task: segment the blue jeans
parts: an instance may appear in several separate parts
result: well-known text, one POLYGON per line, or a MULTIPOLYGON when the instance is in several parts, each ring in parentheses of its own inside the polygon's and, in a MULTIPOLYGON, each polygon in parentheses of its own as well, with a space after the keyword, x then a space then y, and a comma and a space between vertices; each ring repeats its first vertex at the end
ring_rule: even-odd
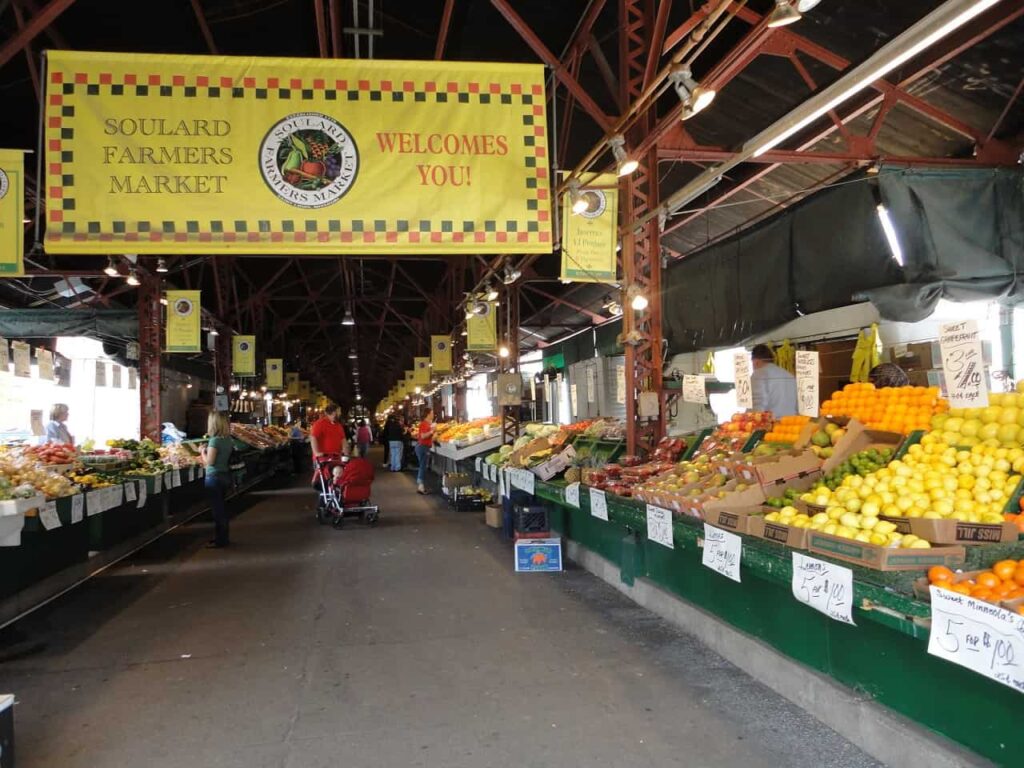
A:
POLYGON ((214 525, 214 542, 221 547, 229 544, 229 517, 226 510, 225 497, 230 484, 230 476, 218 474, 207 474, 205 478, 205 486, 207 497, 211 508, 214 525))
POLYGON ((404 446, 402 441, 392 441, 394 440, 388 442, 390 457, 390 467, 391 471, 401 471, 403 451, 404 446))
POLYGON ((428 460, 430 452, 429 447, 417 443, 415 450, 418 462, 417 483, 420 486, 424 486, 426 476, 428 460))

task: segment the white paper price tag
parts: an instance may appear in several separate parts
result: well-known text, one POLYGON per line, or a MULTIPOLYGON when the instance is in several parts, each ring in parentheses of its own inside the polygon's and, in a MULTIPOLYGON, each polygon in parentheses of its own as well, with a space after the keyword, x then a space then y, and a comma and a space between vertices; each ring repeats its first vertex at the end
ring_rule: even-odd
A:
POLYGON ((646 507, 647 539, 670 549, 674 549, 672 518, 672 511, 649 504, 646 507))
POLYGON ((177 488, 181 486, 181 474, 179 469, 175 469, 172 473, 172 487, 177 488))
POLYGON ((40 521, 46 530, 52 530, 61 527, 61 522, 56 507, 56 501, 50 501, 38 510, 40 521))
POLYGON ((196 473, 196 469, 194 465, 188 467, 188 482, 191 483, 195 480, 196 473))
POLYGON ((792 556, 792 593, 797 600, 836 620, 852 625, 853 581, 851 569, 813 558, 793 551, 792 556))
POLYGON ((535 475, 528 470, 522 469, 517 470, 513 470, 513 485, 519 488, 525 492, 533 495, 535 491, 535 475))
POLYGON ((704 377, 700 375, 684 375, 683 378, 682 390, 683 400, 690 403, 708 403, 704 377))
POLYGON ((170 471, 168 471, 163 474, 163 489, 170 490, 174 488, 173 479, 173 473, 170 471))
POLYGON ((741 582, 740 573, 740 564, 742 548, 742 538, 737 535, 704 523, 705 532, 702 564, 707 567, 737 582, 741 582))
POLYGON ((82 521, 83 517, 84 498, 84 494, 80 493, 72 496, 71 507, 71 519, 73 524, 82 521))
POLYGON ((1020 692, 1024 692, 1024 616, 970 597, 932 586, 931 591, 931 626, 928 649, 929 653, 1002 683, 1020 692))
POLYGON ((750 360, 747 352, 734 354, 734 376, 737 410, 747 410, 753 408, 751 381, 750 360))
POLYGON ((148 487, 146 481, 141 481, 138 486, 138 497, 136 506, 138 510, 142 508, 146 505, 148 487))
POLYGON ((605 521, 609 521, 606 496, 604 491, 599 489, 589 488, 590 511, 592 516, 605 521))
POLYGON ((949 405, 953 408, 979 408, 988 406, 988 395, 981 339, 977 324, 973 319, 950 323, 945 323, 940 326, 940 346, 945 375, 949 405))
POLYGON ((800 350, 795 352, 795 374, 797 391, 798 411, 801 416, 817 417, 819 409, 819 353, 815 351, 808 351, 800 350))
POLYGON ((200 479, 204 479, 206 475, 206 469, 204 466, 200 466, 198 470, 198 475, 200 479))
POLYGON ((124 502, 124 487, 121 483, 109 489, 110 495, 110 504, 112 508, 121 506, 124 502))
POLYGON ((89 517, 100 513, 105 510, 103 509, 104 495, 101 489, 86 492, 86 512, 89 517))
POLYGON ((474 459, 475 469, 477 473, 481 472, 482 458, 478 456, 474 459))
POLYGON ((135 481, 130 481, 124 484, 124 491, 125 497, 128 502, 137 502, 137 487, 135 481))
POLYGON ((565 489, 565 497, 566 503, 578 509, 580 508, 580 483, 576 482, 567 485, 565 489))
POLYGON ((153 495, 161 494, 162 488, 163 475, 159 474, 154 476, 153 495))

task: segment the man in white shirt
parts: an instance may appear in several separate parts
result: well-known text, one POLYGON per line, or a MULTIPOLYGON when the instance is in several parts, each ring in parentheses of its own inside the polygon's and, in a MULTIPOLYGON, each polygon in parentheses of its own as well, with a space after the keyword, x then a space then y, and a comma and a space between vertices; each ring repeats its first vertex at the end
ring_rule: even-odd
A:
POLYGON ((796 383, 794 375, 774 364, 771 351, 764 343, 754 346, 751 355, 754 369, 751 375, 753 411, 771 411, 776 420, 784 416, 796 415, 798 411, 796 383))

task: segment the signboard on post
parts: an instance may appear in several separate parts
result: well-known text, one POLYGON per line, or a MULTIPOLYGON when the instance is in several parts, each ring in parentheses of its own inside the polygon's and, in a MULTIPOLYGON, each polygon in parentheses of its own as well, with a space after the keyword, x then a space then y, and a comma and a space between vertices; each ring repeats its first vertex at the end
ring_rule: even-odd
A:
POLYGON ((487 352, 493 352, 497 350, 497 305, 478 296, 475 300, 470 300, 467 306, 467 317, 466 321, 467 337, 466 349, 470 351, 487 352))
POLYGON ((704 377, 700 375, 683 375, 682 392, 684 402, 704 404, 708 403, 704 377))
POLYGON ((795 371, 798 405, 798 413, 803 416, 817 417, 819 410, 819 353, 815 351, 798 350, 795 354, 795 371))
POLYGON ((232 373, 236 376, 256 376, 255 335, 235 335, 232 340, 232 373))
POLYGON ((573 195, 567 194, 562 197, 562 224, 561 279, 579 282, 615 282, 617 274, 616 250, 618 241, 618 177, 614 174, 602 174, 584 173, 580 175, 580 195, 587 205, 586 209, 577 214, 573 209, 573 195))
POLYGON ((45 126, 46 249, 48 253, 214 254, 219 253, 313 254, 364 253, 550 253, 552 248, 544 67, 538 64, 222 57, 53 51, 48 51, 45 126))
POLYGON ((736 400, 737 410, 751 410, 753 406, 751 379, 750 356, 745 352, 734 354, 734 376, 736 400))
POLYGON ((988 392, 981 340, 977 323, 973 320, 951 322, 940 325, 940 347, 944 370, 949 404, 953 408, 979 408, 988 406, 988 392))
POLYGON ((165 351, 172 353, 192 352, 201 352, 201 291, 178 291, 166 291, 167 310, 165 351))
POLYGON ((0 150, 0 278, 24 276, 24 150, 0 150))

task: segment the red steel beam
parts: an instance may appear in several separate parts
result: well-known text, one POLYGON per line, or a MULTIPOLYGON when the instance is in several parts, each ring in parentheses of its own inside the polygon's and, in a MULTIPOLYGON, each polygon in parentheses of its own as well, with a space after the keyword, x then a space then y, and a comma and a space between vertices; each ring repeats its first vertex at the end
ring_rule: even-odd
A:
POLYGON ((435 50, 435 54, 434 58, 438 60, 442 59, 444 52, 454 6, 454 0, 445 0, 445 4, 435 50))
POLYGON ((199 27, 210 53, 214 55, 218 54, 217 47, 200 2, 200 0, 191 0, 191 4, 199 27))
MULTIPOLYGON (((977 158, 966 158, 881 155, 873 152, 819 152, 792 150, 771 150, 751 159, 747 162, 773 165, 792 164, 871 164, 877 162, 927 167, 1016 166, 1018 161, 1009 158, 1001 163, 983 162, 977 158)), ((683 148, 672 148, 658 147, 658 161, 719 162, 730 160, 736 153, 726 149, 708 146, 694 146, 683 148)))
POLYGON ((342 58, 342 30, 340 0, 329 0, 329 14, 332 52, 333 57, 338 58, 342 58))
POLYGON ((604 131, 608 131, 612 125, 611 120, 576 79, 569 75, 566 67, 544 44, 528 24, 520 17, 506 0, 491 0, 492 4, 518 33, 543 62, 551 68, 554 74, 573 94, 578 102, 604 131))
POLYGON ((7 62, 30 43, 57 18, 73 4, 75 0, 52 0, 29 20, 27 24, 5 43, 0 48, 0 67, 4 66, 7 62))
POLYGON ((314 7, 319 55, 322 58, 328 58, 328 41, 324 3, 324 0, 314 0, 314 7))
MULTIPOLYGON (((39 75, 32 49, 31 44, 27 43, 24 48, 27 66, 29 70, 30 77, 37 99, 37 103, 41 98, 41 89, 39 75)), ((12 5, 18 30, 23 30, 25 27, 25 20, 19 0, 14 0, 12 5)))
POLYGON ((646 89, 652 82, 658 70, 658 66, 661 56, 662 48, 672 4, 671 0, 662 0, 658 4, 656 17, 650 41, 642 88, 646 89))

